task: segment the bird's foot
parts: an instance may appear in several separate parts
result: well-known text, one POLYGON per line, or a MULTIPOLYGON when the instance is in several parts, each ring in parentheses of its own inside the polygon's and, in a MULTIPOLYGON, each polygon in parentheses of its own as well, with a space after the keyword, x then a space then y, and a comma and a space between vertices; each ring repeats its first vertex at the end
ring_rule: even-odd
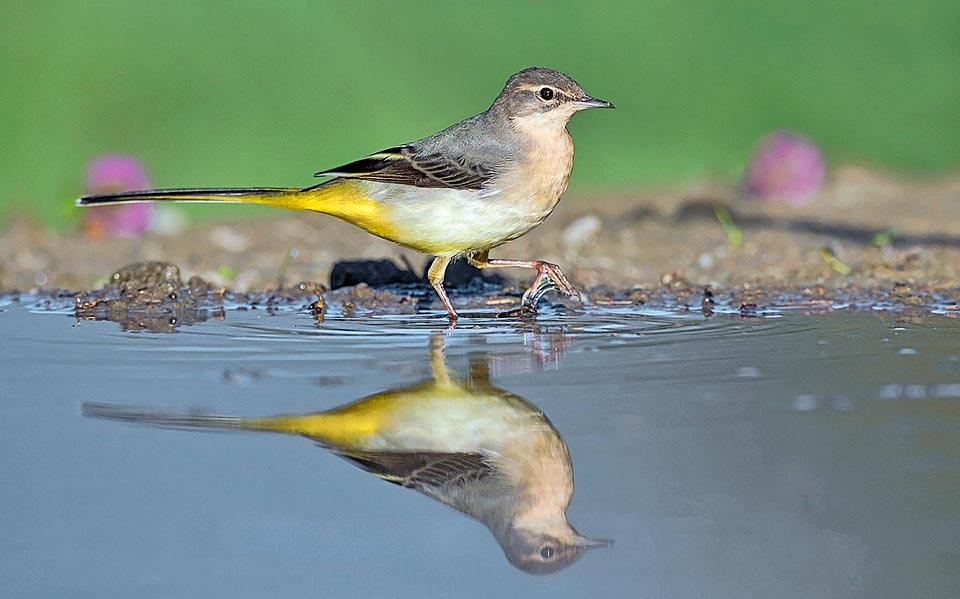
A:
POLYGON ((538 275, 533 284, 524 294, 522 298, 522 306, 536 306, 541 298, 549 291, 555 290, 565 295, 573 297, 579 301, 581 297, 578 291, 568 280, 558 265, 541 261, 533 263, 534 268, 538 271, 538 275))
POLYGON ((534 287, 529 288, 523 295, 521 303, 521 309, 535 312, 540 301, 545 294, 551 291, 557 291, 558 287, 550 278, 544 277, 539 277, 534 287))
POLYGON ((539 301, 547 292, 560 290, 550 277, 540 276, 532 287, 524 293, 519 307, 503 312, 497 314, 497 318, 514 317, 534 316, 537 314, 539 301))

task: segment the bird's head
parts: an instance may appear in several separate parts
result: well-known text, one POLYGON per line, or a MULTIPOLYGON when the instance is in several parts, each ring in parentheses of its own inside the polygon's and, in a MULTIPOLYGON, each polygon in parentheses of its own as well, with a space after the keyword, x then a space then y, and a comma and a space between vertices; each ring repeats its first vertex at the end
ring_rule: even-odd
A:
POLYGON ((611 541, 591 539, 580 535, 567 524, 558 530, 550 531, 524 529, 511 526, 498 539, 508 560, 516 567, 531 574, 551 574, 568 567, 580 559, 585 552, 591 548, 608 546, 611 541))
POLYGON ((578 111, 588 108, 615 108, 614 104, 589 96, 576 81, 561 72, 542 67, 530 67, 515 74, 509 78, 503 90, 492 105, 491 110, 503 115, 519 126, 565 126, 567 121, 578 111))

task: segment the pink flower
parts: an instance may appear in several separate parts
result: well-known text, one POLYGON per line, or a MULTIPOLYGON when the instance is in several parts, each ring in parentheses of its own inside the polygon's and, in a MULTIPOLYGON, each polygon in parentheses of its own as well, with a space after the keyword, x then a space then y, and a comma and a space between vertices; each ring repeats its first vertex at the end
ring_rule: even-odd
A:
POLYGON ((824 185, 826 177, 826 165, 822 151, 815 143, 796 132, 788 130, 777 130, 762 138, 744 176, 743 191, 745 197, 771 201, 777 201, 797 205, 805 204, 814 198, 824 185))
POLYGON ((93 159, 87 167, 87 193, 94 194, 150 189, 150 182, 140 161, 133 157, 121 155, 105 155, 93 159))
MULTIPOLYGON (((82 226, 86 234, 95 237, 111 236, 116 237, 136 237, 148 230, 157 217, 157 209, 155 205, 147 203, 131 203, 89 208, 85 210, 82 226)), ((94 158, 87 167, 87 194, 100 194, 149 189, 151 185, 141 162, 133 157, 121 155, 107 155, 94 158)))

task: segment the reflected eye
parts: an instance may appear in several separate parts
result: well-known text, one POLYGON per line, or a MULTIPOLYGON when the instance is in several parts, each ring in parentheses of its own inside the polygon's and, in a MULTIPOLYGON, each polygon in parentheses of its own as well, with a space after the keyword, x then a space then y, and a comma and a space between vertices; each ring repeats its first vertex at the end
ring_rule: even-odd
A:
POLYGON ((554 550, 551 546, 546 546, 541 549, 540 554, 543 559, 547 560, 551 559, 554 555, 554 550))
POLYGON ((539 95, 543 100, 548 101, 553 99, 555 94, 554 95, 554 90, 548 87, 545 87, 539 90, 539 95))

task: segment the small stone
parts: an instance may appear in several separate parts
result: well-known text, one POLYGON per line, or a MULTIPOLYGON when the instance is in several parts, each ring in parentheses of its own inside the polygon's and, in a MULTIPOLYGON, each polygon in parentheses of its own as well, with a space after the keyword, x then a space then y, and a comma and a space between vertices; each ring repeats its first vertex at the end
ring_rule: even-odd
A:
POLYGON ((239 233, 230 227, 222 226, 218 226, 211 230, 209 234, 209 238, 211 243, 219 248, 234 253, 244 252, 249 246, 249 239, 244 235, 239 233))
POLYGON ((901 297, 906 297, 914 294, 914 290, 913 286, 908 283, 904 282, 898 282, 891 288, 891 292, 894 296, 901 297))
POLYGON ((570 249, 576 249, 592 243, 596 240, 603 228, 603 224, 600 218, 593 214, 587 214, 577 219, 568 225, 564 230, 562 234, 562 242, 570 249))

